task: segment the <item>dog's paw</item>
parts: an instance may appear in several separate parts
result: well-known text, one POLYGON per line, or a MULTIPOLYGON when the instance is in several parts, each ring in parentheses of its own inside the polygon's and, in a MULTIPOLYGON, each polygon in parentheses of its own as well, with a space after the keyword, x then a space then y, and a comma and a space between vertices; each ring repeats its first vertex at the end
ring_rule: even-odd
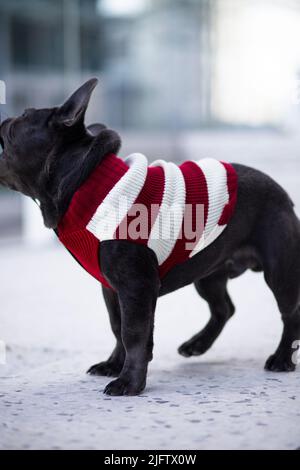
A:
POLYGON ((274 372, 290 372, 295 370, 296 366, 293 362, 292 362, 290 354, 284 354, 279 352, 274 354, 269 357, 265 364, 265 370, 271 371, 274 372))
POLYGON ((133 385, 129 382, 124 380, 124 379, 119 378, 115 380, 114 380, 107 385, 104 390, 104 394, 114 396, 121 396, 125 395, 130 396, 139 395, 137 394, 141 393, 145 386, 145 384, 142 385, 144 386, 138 387, 134 385, 133 385))
POLYGON ((86 374, 100 376, 114 377, 118 377, 122 369, 122 364, 118 363, 108 362, 110 361, 105 361, 94 365, 90 367, 86 374))
POLYGON ((178 353, 183 356, 186 357, 196 356, 204 354, 210 347, 211 345, 206 342, 199 339, 198 341, 188 341, 182 344, 178 349, 178 353))

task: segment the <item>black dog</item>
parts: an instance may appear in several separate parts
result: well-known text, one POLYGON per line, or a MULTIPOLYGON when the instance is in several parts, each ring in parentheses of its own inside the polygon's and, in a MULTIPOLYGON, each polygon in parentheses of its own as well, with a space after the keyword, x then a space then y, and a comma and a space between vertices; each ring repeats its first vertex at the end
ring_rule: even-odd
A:
MULTIPOLYGON (((264 271, 265 280, 276 298, 284 326, 282 338, 276 352, 267 360, 265 368, 272 371, 290 371, 296 368, 292 358, 300 332, 300 224, 294 212, 292 203, 285 191, 268 176, 254 169, 241 165, 233 164, 238 176, 238 196, 235 212, 227 228, 213 244, 192 258, 174 268, 160 282, 157 260, 151 249, 125 240, 105 241, 101 243, 100 264, 104 275, 113 289, 103 288, 104 297, 109 312, 112 329, 116 338, 116 347, 108 360, 95 365, 89 370, 89 374, 119 377, 107 385, 105 393, 112 395, 136 395, 145 388, 148 362, 152 359, 154 315, 157 298, 193 282, 198 292, 209 304, 211 317, 206 327, 179 348, 179 353, 186 357, 202 354, 208 350, 234 312, 234 307, 226 289, 228 279, 238 276, 249 268, 255 271, 264 271)), ((82 86, 60 107, 38 110, 28 109, 21 117, 4 120, 0 128, 0 140, 3 151, 0 160, 0 183, 39 201, 45 225, 56 230, 59 221, 65 213, 74 194, 101 160, 110 152, 117 153, 120 147, 119 135, 100 124, 85 128, 84 119, 90 96, 98 80, 92 79, 82 86)))

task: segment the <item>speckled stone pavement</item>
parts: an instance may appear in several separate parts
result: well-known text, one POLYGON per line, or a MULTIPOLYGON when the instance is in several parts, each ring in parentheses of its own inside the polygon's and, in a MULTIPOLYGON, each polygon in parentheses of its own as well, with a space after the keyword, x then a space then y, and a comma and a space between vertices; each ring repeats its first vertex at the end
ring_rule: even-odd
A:
POLYGON ((68 253, 55 246, 39 250, 12 247, 0 249, 1 269, 1 339, 7 343, 7 364, 0 367, 0 449, 7 449, 197 449, 294 449, 300 447, 300 367, 296 373, 268 373, 263 370, 264 361, 276 348, 281 332, 281 321, 275 302, 260 274, 248 273, 230 283, 229 287, 237 312, 211 350, 200 358, 184 359, 176 353, 177 347, 203 326, 208 317, 208 309, 191 286, 160 299, 156 315, 155 344, 154 359, 150 366, 147 388, 141 396, 116 398, 103 395, 102 390, 109 379, 84 375, 90 364, 106 358, 113 347, 113 340, 99 286, 76 265, 68 253))

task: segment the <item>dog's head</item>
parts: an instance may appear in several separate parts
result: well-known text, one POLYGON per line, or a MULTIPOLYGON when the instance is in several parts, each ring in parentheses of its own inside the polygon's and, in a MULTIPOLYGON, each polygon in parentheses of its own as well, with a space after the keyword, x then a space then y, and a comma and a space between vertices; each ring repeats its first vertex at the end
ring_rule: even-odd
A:
POLYGON ((72 188, 76 189, 76 185, 86 171, 85 159, 91 154, 91 150, 98 144, 99 157, 109 151, 117 151, 120 145, 119 137, 112 131, 106 129, 104 125, 98 124, 86 128, 84 122, 85 115, 91 95, 97 83, 97 79, 91 79, 83 85, 61 106, 49 109, 27 109, 21 116, 5 120, 0 126, 0 144, 2 148, 2 154, 0 154, 0 184, 22 193, 40 201, 42 212, 46 226, 53 228, 57 225, 57 220, 60 214, 59 204, 64 192, 72 188))

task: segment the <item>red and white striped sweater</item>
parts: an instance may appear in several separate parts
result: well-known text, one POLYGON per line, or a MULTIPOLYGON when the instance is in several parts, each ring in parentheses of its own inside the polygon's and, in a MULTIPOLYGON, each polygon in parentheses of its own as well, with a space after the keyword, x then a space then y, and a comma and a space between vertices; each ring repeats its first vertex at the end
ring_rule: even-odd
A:
POLYGON ((58 235, 60 240, 86 270, 95 278, 108 287, 110 286, 102 274, 99 262, 99 251, 103 240, 123 239, 146 245, 154 251, 158 260, 160 277, 163 278, 171 268, 195 255, 212 243, 225 229, 233 213, 237 195, 237 174, 230 164, 211 159, 204 159, 197 161, 187 161, 178 166, 171 162, 158 160, 149 166, 146 157, 141 154, 132 154, 124 161, 110 153, 95 169, 74 195, 67 211, 58 225, 58 235))

